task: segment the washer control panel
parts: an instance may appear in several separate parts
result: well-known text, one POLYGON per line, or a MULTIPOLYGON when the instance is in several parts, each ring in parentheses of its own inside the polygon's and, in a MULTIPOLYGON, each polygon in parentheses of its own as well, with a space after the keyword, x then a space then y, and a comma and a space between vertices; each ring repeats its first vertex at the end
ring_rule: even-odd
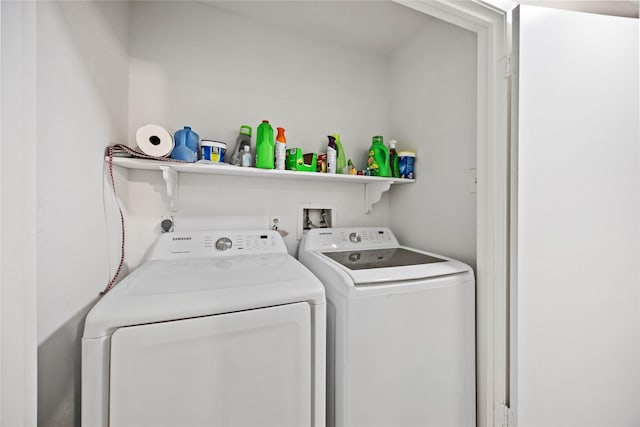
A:
POLYGON ((287 253, 286 246, 281 236, 275 231, 233 231, 222 230, 218 231, 178 232, 161 234, 149 253, 146 260, 156 260, 180 258, 207 258, 227 256, 252 255, 282 253, 287 253))
POLYGON ((227 237, 222 237, 217 240, 215 245, 217 250, 221 251, 228 250, 232 248, 233 244, 231 239, 227 237))
POLYGON ((304 250, 331 250, 368 249, 391 248, 399 246, 398 242, 393 234, 388 228, 380 227, 364 227, 360 228, 337 228, 315 229, 310 230, 305 237, 304 250))
POLYGON ((349 240, 353 243, 359 243, 362 241, 362 237, 355 232, 351 232, 349 235, 349 240))

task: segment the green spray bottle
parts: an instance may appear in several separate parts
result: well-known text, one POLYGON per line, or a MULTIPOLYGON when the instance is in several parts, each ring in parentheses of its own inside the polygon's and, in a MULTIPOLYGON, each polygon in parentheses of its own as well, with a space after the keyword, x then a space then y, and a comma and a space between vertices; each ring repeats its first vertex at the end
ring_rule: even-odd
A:
POLYGON ((391 176, 397 178, 399 177, 399 160, 396 148, 397 140, 389 140, 389 159, 391 171, 391 176))
POLYGON ((346 158, 345 153, 342 146, 339 134, 334 134, 336 148, 337 154, 337 160, 336 165, 337 173, 346 173, 345 169, 346 167, 346 158))

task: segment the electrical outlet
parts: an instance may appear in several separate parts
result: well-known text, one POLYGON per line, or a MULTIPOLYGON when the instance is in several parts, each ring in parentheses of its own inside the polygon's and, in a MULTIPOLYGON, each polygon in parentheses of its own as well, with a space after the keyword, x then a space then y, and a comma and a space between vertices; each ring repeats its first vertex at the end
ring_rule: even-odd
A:
POLYGON ((269 226, 271 230, 277 230, 282 227, 281 220, 281 216, 279 215, 270 215, 269 218, 269 226))

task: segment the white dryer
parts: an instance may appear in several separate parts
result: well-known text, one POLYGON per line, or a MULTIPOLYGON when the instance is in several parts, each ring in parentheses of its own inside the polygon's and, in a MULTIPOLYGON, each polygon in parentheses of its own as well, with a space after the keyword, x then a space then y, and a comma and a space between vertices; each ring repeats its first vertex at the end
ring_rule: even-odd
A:
POLYGON ((325 423, 325 296, 322 284, 288 252, 278 232, 213 231, 162 234, 144 263, 101 299, 87 315, 82 345, 82 427, 106 427, 299 426, 323 427, 325 423))
POLYGON ((327 425, 343 427, 475 426, 475 287, 474 274, 469 266, 449 258, 401 246, 388 228, 359 227, 355 228, 313 229, 303 237, 298 258, 324 283, 327 297, 327 425))

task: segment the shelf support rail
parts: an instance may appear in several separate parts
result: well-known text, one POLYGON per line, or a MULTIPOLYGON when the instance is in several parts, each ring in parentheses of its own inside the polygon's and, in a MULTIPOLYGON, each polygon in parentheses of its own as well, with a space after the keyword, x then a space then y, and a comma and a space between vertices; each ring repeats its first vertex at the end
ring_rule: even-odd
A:
POLYGON ((176 212, 178 208, 178 186, 179 176, 178 172, 169 166, 161 165, 159 167, 162 171, 163 179, 165 182, 167 195, 169 202, 169 210, 172 212, 176 212))
POLYGON ((384 181, 380 182, 370 182, 365 184, 365 199, 364 212, 368 214, 372 211, 373 205, 380 201, 382 196, 384 192, 388 191, 393 182, 391 181, 384 181))

